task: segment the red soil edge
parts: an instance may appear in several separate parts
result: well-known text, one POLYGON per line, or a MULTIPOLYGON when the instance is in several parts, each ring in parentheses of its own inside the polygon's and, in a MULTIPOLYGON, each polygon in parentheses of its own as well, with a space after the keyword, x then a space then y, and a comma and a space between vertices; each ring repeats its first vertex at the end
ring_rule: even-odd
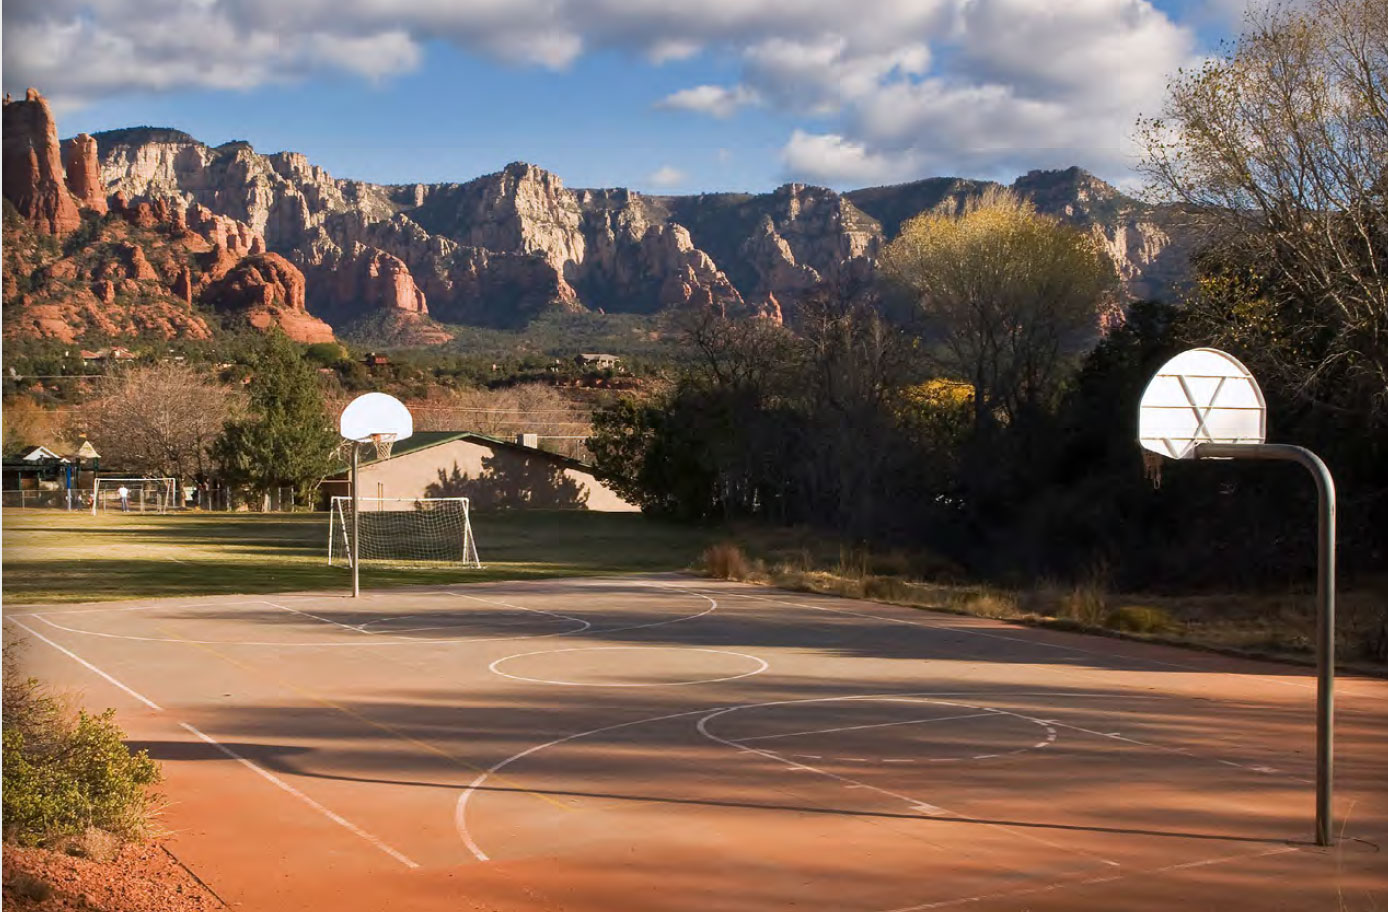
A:
POLYGON ((227 909, 226 905, 158 843, 125 845, 112 862, 104 863, 37 848, 3 846, 3 906, 7 912, 205 912, 227 909), (27 885, 29 877, 51 886, 51 895, 43 899, 33 898, 38 891, 27 885))

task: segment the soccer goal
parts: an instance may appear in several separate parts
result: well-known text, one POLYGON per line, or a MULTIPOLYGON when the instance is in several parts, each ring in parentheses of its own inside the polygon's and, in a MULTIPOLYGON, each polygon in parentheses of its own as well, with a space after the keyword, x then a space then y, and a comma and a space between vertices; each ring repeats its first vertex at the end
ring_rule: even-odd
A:
POLYGON ((357 541, 353 541, 353 505, 351 496, 334 496, 331 503, 328 565, 351 567, 358 554, 363 565, 372 564, 407 567, 481 567, 470 521, 468 498, 406 498, 362 497, 357 522, 357 541))
POLYGON ((178 497, 178 484, 176 478, 146 476, 121 478, 103 477, 94 480, 92 494, 92 512, 94 516, 100 511, 116 511, 150 513, 163 513, 181 506, 181 501, 178 497), (122 489, 126 496, 121 498, 122 489))

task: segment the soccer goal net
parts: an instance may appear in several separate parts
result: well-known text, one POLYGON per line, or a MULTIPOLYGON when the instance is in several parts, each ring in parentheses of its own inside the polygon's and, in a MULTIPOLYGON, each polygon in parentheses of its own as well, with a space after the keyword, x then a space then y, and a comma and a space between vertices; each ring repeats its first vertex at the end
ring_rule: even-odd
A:
POLYGON ((177 480, 171 477, 140 477, 118 478, 103 477, 95 480, 93 484, 91 509, 94 516, 101 511, 116 511, 154 513, 163 513, 181 506, 181 501, 177 495, 178 487, 177 480))
POLYGON ((329 565, 350 567, 359 554, 363 567, 369 563, 407 567, 481 567, 470 522, 468 498, 405 498, 361 497, 355 541, 353 531, 353 502, 350 496, 334 496, 331 505, 329 535, 329 565))

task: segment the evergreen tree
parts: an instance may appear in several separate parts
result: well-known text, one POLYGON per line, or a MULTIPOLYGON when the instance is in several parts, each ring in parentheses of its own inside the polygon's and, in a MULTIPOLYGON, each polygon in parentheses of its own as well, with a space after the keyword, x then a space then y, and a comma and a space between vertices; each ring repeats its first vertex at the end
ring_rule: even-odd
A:
POLYGON ((264 494, 281 487, 293 487, 298 501, 306 500, 316 482, 332 468, 339 439, 327 414, 315 373, 294 343, 277 330, 267 336, 252 357, 248 416, 228 422, 212 452, 229 484, 264 494))

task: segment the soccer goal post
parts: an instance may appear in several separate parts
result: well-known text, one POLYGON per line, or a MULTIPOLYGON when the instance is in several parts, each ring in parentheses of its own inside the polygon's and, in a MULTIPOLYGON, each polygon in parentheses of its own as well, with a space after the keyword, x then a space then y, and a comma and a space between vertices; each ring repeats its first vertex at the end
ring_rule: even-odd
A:
POLYGON ((178 480, 171 477, 143 476, 139 477, 101 477, 94 480, 92 492, 92 512, 94 516, 101 511, 116 511, 150 513, 164 513, 182 505, 178 495, 178 480))
POLYGON ((331 503, 328 550, 328 565, 350 567, 359 555, 362 566, 371 565, 430 568, 451 567, 481 568, 470 520, 468 498, 404 498, 362 497, 355 527, 358 540, 353 540, 353 504, 351 496, 334 496, 331 503))

